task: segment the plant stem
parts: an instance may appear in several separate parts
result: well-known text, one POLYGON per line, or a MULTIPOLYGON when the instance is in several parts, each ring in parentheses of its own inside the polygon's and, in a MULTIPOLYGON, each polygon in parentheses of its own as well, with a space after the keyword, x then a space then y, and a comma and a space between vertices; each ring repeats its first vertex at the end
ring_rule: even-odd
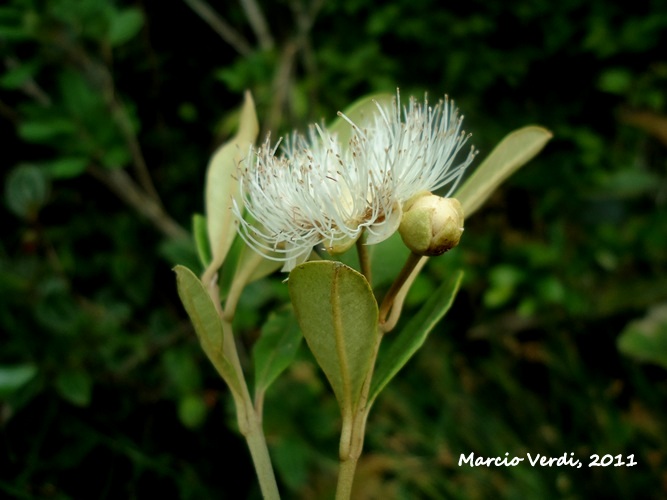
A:
POLYGON ((366 424, 372 403, 368 400, 372 378, 381 342, 383 338, 382 332, 378 330, 376 341, 369 370, 364 380, 358 405, 350 417, 344 416, 343 429, 340 448, 349 450, 345 455, 341 454, 336 496, 336 500, 350 500, 358 460, 363 450, 366 424), (345 431, 346 424, 350 427, 349 433, 345 431), (348 417, 351 421, 346 422, 348 417))
POLYGON ((223 40, 234 48, 240 55, 247 56, 252 52, 253 48, 249 42, 225 20, 203 0, 183 0, 190 6, 223 40))
POLYGON ((245 436, 251 455, 259 482, 262 495, 265 500, 279 500, 280 497, 269 453, 262 427, 261 419, 256 413, 251 401, 246 401, 248 421, 248 431, 245 436))
POLYGON ((224 334, 224 352, 234 368, 241 385, 242 391, 240 400, 235 398, 239 427, 247 442, 261 489, 262 495, 265 500, 279 500, 280 497, 268 449, 262 427, 262 420, 256 411, 251 397, 248 388, 241 365, 233 336, 231 323, 223 319, 222 321, 224 334))
POLYGON ((365 234, 363 234, 356 240, 356 247, 360 264, 361 272, 365 277, 371 287, 372 287, 372 273, 370 257, 369 255, 367 246, 365 244, 365 234))
POLYGON ((347 500, 351 498, 353 484, 358 458, 351 457, 346 460, 340 462, 340 463, 336 494, 336 500, 347 500))
POLYGON ((394 303, 394 300, 408 280, 413 270, 418 264, 422 258, 422 257, 411 251, 403 267, 385 296, 380 307, 379 316, 379 322, 381 326, 385 323, 394 303))

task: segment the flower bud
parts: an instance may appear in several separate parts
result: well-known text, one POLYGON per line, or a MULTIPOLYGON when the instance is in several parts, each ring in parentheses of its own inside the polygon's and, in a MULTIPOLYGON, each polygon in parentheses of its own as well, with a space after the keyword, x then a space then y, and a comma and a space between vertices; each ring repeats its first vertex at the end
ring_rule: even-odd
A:
POLYGON ((406 246, 416 254, 424 256, 435 256, 440 255, 458 245, 463 229, 464 216, 462 206, 456 198, 444 198, 428 193, 422 193, 410 199, 405 205, 403 217, 399 228, 399 232, 406 246))

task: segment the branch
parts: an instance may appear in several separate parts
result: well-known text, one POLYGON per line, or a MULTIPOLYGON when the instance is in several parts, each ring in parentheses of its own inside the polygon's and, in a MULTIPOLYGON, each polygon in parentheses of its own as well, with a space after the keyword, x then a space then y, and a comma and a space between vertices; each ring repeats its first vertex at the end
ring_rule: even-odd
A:
POLYGON ((298 46, 295 42, 291 41, 286 43, 283 49, 278 66, 276 70, 272 84, 272 90, 273 98, 265 120, 262 135, 266 135, 270 131, 277 129, 281 119, 282 111, 285 102, 289 95, 290 83, 295 57, 298 52, 298 46))
MULTIPOLYGON (((36 101, 41 105, 45 107, 51 106, 52 102, 49 96, 35 81, 32 77, 28 77, 20 86, 21 91, 36 101)), ((20 62, 16 59, 12 57, 6 57, 4 60, 5 66, 9 69, 14 69, 20 67, 20 62)))
POLYGON ((259 42, 260 46, 264 50, 269 50, 273 48, 274 44, 273 38, 268 27, 268 24, 259 6, 255 0, 241 0, 241 3, 252 28, 259 42))
POLYGON ((127 173, 122 169, 107 169, 94 165, 88 168, 88 171, 96 178, 104 184, 128 205, 150 221, 165 235, 171 238, 189 238, 188 232, 168 215, 158 203, 141 190, 127 173))
POLYGON ((203 0, 183 0, 227 43, 233 47, 237 52, 244 56, 248 55, 254 50, 249 42, 229 24, 214 10, 203 0))

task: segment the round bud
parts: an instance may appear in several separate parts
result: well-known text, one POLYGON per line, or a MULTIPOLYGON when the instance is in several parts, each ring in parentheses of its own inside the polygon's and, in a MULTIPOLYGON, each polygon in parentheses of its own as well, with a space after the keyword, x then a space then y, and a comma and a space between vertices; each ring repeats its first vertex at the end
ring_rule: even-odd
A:
POLYGON ((428 193, 423 193, 412 198, 405 204, 403 217, 399 228, 399 232, 406 246, 417 255, 428 256, 435 256, 440 255, 458 245, 463 230, 464 216, 462 206, 456 198, 444 198, 428 193))

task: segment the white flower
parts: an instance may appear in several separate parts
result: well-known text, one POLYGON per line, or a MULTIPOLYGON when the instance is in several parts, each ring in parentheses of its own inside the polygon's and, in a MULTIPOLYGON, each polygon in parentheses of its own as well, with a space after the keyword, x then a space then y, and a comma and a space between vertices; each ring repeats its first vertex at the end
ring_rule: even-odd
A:
MULTIPOLYGON (((363 128, 351 123, 361 144, 359 148, 363 155, 354 159, 376 172, 377 176, 383 179, 382 192, 377 195, 392 198, 391 207, 400 206, 421 192, 433 192, 448 185, 448 191, 442 196, 447 197, 454 192, 465 171, 477 153, 472 146, 464 162, 454 165, 457 155, 469 138, 461 129, 463 117, 458 115, 458 110, 446 96, 432 108, 425 97, 423 105, 411 97, 407 107, 401 107, 399 92, 391 106, 382 107, 379 103, 372 123, 363 128)), ((369 235, 367 243, 376 243, 390 237, 398 225, 388 235, 384 232, 369 235)), ((385 214, 389 219, 392 214, 385 214)))
POLYGON ((249 245, 269 258, 286 262, 282 270, 287 271, 307 259, 313 247, 323 245, 332 253, 343 251, 355 242, 365 229, 368 233, 367 244, 379 243, 393 234, 400 224, 403 204, 418 193, 450 186, 447 196, 453 191, 475 155, 472 147, 465 161, 454 166, 456 156, 468 138, 461 130, 462 118, 447 97, 432 108, 425 99, 423 106, 411 98, 407 107, 401 107, 399 95, 390 106, 377 105, 377 110, 368 122, 355 124, 342 115, 353 127, 354 131, 348 144, 342 146, 337 139, 320 126, 312 126, 307 138, 295 134, 284 143, 282 155, 276 156, 277 145, 272 148, 269 141, 251 155, 240 171, 240 187, 244 205, 250 217, 245 220, 241 217, 243 208, 235 204, 234 210, 240 222, 239 233, 249 245))

